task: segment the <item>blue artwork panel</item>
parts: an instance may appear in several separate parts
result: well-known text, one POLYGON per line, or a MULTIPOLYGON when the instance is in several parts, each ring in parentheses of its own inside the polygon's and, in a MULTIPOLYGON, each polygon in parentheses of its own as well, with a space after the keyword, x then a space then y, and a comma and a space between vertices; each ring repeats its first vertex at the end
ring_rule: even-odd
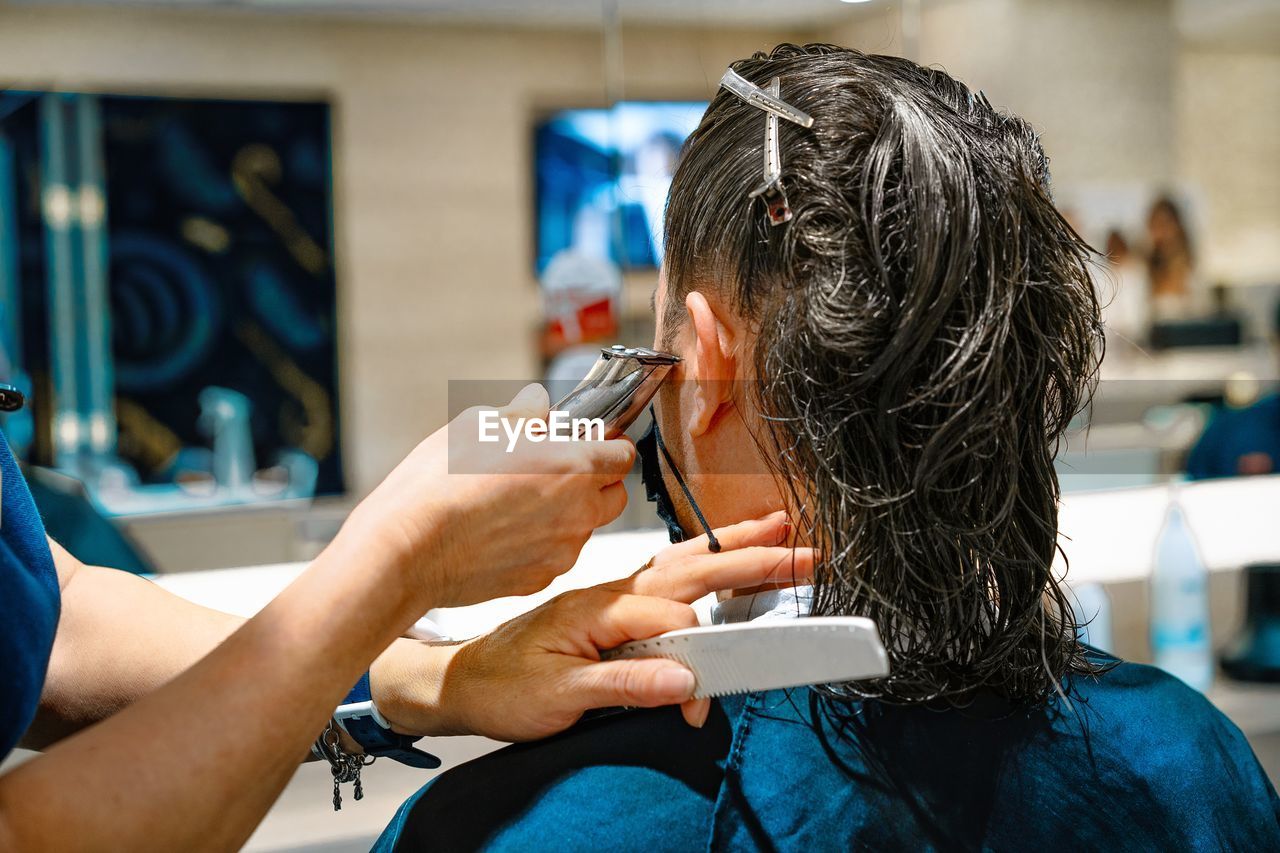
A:
MULTIPOLYGON (((140 484, 172 483, 186 472, 211 473, 219 419, 237 419, 237 459, 251 446, 258 470, 277 465, 314 479, 315 493, 332 494, 344 491, 339 430, 329 105, 324 103, 111 96, 97 96, 92 134, 73 124, 57 145, 101 160, 102 189, 97 195, 70 188, 71 221, 89 221, 96 198, 105 219, 106 302, 110 335, 105 356, 115 417, 115 456, 137 473, 140 484)), ((17 283, 6 295, 8 313, 21 316, 21 340, 10 340, 13 359, 30 377, 35 425, 29 459, 55 465, 59 411, 51 362, 66 349, 66 335, 52 315, 50 264, 59 246, 48 238, 59 197, 48 185, 52 125, 39 113, 41 94, 0 93, 0 140, 6 144, 13 228, 6 245, 17 283)), ((74 284, 92 289, 92 277, 75 268, 74 284)))

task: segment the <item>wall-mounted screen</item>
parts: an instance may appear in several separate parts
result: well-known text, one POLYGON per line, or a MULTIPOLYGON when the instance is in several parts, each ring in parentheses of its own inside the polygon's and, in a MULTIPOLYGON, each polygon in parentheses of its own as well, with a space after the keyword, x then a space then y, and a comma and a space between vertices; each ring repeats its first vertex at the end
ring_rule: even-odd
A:
POLYGON ((707 104, 695 102, 622 102, 611 108, 566 110, 555 113, 537 126, 535 137, 537 271, 540 275, 557 253, 567 250, 612 260, 624 269, 652 268, 660 264, 662 249, 662 217, 674 167, 684 140, 696 127, 707 104))

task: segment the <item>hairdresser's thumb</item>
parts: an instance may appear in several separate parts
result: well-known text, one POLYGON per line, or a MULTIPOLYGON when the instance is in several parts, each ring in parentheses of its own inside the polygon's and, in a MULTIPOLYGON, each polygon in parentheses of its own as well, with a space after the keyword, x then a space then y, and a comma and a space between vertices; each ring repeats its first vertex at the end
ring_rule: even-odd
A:
POLYGON ((681 713, 688 724, 696 728, 701 728, 708 718, 712 701, 708 698, 690 700, 681 704, 681 713))
POLYGON ((547 390, 541 385, 537 383, 531 383, 523 388, 510 402, 503 410, 502 415, 506 417, 547 418, 550 408, 550 402, 547 390))
POLYGON ((579 671, 579 697, 588 708, 609 707, 653 707, 683 703, 692 697, 696 683, 693 673, 675 662, 654 658, 619 660, 589 664, 579 671))

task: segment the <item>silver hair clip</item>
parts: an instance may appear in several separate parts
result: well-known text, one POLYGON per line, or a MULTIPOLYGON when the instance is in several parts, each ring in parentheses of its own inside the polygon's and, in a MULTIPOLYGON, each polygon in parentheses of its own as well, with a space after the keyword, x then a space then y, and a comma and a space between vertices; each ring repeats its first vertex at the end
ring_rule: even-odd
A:
POLYGON ((744 101, 770 114, 789 121, 806 128, 812 127, 814 120, 810 115, 792 106, 778 97, 778 90, 771 85, 771 92, 758 87, 729 68, 721 78, 720 86, 727 89, 744 101))
MULTIPOLYGON (((751 192, 749 198, 763 197, 770 223, 775 226, 783 224, 792 218, 792 213, 781 183, 781 158, 779 144, 779 117, 771 112, 766 116, 766 130, 764 148, 764 180, 761 186, 751 192)), ((780 89, 780 81, 778 77, 773 77, 770 82, 769 92, 776 96, 780 89)))
POLYGON ((749 198, 763 197, 770 223, 775 226, 783 224, 793 217, 781 181, 781 156, 779 140, 779 119, 785 119, 806 128, 813 126, 813 117, 780 99, 780 77, 772 77, 767 90, 756 86, 729 68, 720 81, 722 86, 747 103, 766 112, 766 125, 765 129, 763 183, 749 194, 749 198))

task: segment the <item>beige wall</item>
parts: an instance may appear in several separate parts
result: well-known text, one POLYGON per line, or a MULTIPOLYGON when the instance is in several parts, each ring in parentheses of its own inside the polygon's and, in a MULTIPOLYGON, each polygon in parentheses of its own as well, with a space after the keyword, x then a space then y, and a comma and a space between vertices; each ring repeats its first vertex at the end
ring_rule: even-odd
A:
POLYGON ((1240 53, 1188 48, 1180 57, 1178 79, 1176 158, 1178 173, 1203 201, 1203 231, 1200 237, 1203 271, 1207 280, 1280 285, 1280 44, 1271 52, 1240 53))
POLYGON ((904 39, 897 6, 860 16, 832 32, 836 39, 872 52, 901 52, 924 64, 943 69, 976 90, 983 90, 994 105, 1022 115, 1039 131, 1051 161, 1055 185, 1069 189, 1083 183, 1120 181, 1162 183, 1173 178, 1173 95, 1177 46, 1170 0, 926 0, 922 3, 916 40, 904 39))
MULTIPOLYGON (((538 109, 605 102, 602 42, 599 33, 446 29, 402 23, 374 24, 231 13, 203 14, 122 9, 38 9, 0 6, 0 80, 12 84, 88 91, 329 96, 335 106, 335 191, 341 327, 341 389, 346 461, 353 492, 364 493, 447 415, 447 379, 536 379, 533 332, 539 310, 531 266, 530 127, 538 109)), ((626 96, 706 98, 728 61, 769 45, 781 36, 730 30, 706 32, 627 30, 624 41, 626 96)))

